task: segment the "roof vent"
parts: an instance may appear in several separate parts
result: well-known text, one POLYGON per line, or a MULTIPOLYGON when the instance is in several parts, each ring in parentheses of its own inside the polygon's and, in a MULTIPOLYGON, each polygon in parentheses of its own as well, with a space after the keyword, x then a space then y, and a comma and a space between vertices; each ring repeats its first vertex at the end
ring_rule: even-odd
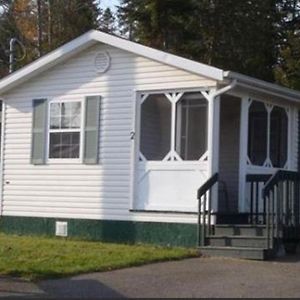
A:
POLYGON ((96 54, 94 62, 96 71, 98 73, 104 73, 108 70, 110 66, 110 62, 111 60, 109 54, 105 51, 101 51, 96 54))

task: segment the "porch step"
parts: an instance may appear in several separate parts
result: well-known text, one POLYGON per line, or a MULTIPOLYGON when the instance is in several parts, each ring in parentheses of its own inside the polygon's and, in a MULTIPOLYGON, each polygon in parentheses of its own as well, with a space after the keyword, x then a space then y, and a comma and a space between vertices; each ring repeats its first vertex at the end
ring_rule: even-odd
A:
POLYGON ((266 236, 266 229, 265 225, 235 225, 227 224, 225 225, 221 224, 217 224, 219 225, 215 225, 215 235, 218 236, 252 236, 261 237, 266 236))
POLYGON ((204 247, 200 247, 199 249, 201 253, 202 254, 210 256, 215 256, 228 257, 245 259, 256 260, 265 260, 273 257, 273 251, 271 250, 259 248, 234 247, 222 247, 206 246, 204 247))
POLYGON ((207 238, 208 243, 210 246, 219 247, 236 247, 255 248, 260 248, 262 249, 267 248, 267 241, 265 237, 259 236, 244 236, 228 235, 226 236, 211 236, 207 238))
POLYGON ((216 224, 212 229, 211 235, 207 236, 206 235, 205 246, 199 247, 202 254, 213 256, 218 256, 257 260, 263 260, 274 257, 274 251, 268 248, 268 243, 266 237, 267 234, 265 225, 234 224, 216 224))

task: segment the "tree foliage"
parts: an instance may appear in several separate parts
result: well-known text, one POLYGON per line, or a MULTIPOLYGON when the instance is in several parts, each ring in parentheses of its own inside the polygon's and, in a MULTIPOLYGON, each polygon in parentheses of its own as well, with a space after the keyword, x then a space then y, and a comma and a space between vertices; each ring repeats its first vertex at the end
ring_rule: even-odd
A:
POLYGON ((100 0, 0 0, 0 77, 6 74, 8 69, 8 47, 10 38, 15 37, 22 41, 27 50, 26 59, 18 63, 20 67, 92 28, 96 28, 109 33, 119 33, 128 38, 148 46, 160 49, 221 68, 235 71, 270 81, 275 81, 289 87, 300 89, 300 0, 246 0, 242 1, 230 0, 120 0, 120 4, 116 15, 108 8, 104 10, 100 9, 100 0))
POLYGON ((279 23, 278 30, 280 34, 280 43, 278 43, 278 47, 279 51, 278 60, 277 64, 275 68, 275 77, 277 82, 283 85, 296 89, 300 90, 300 2, 297 0, 281 0, 278 8, 281 15, 281 22, 279 23))
POLYGON ((116 24, 116 17, 109 7, 107 7, 103 12, 100 17, 99 20, 99 29, 104 32, 109 33, 114 33, 117 31, 116 24))
POLYGON ((0 74, 5 75, 8 70, 7 64, 8 58, 8 47, 10 38, 15 37, 23 43, 26 49, 26 59, 18 64, 23 65, 67 42, 87 31, 93 28, 98 28, 98 19, 100 12, 97 1, 91 0, 19 0, 9 1, 1 0, 0 5, 2 13, 0 15, 0 42, 1 46, 0 59, 0 74))
POLYGON ((245 1, 227 0, 146 0, 123 0, 119 12, 122 27, 129 33, 130 38, 147 45, 169 51, 180 55, 223 68, 241 72, 250 75, 269 80, 273 80, 273 73, 272 68, 276 61, 275 50, 276 39, 275 24, 277 20, 276 0, 249 0, 245 1))

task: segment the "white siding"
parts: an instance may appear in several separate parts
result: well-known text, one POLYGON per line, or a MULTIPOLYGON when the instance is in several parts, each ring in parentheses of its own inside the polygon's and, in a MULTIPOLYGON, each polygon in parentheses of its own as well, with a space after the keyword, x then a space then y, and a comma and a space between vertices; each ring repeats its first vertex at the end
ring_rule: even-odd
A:
POLYGON ((135 90, 142 90, 168 88, 205 87, 215 85, 215 82, 181 70, 114 48, 99 44, 85 51, 24 84, 3 97, 7 106, 5 114, 5 124, 3 208, 3 214, 7 216, 24 216, 78 218, 133 220, 177 222, 186 222, 195 221, 195 217, 187 215, 143 214, 129 213, 131 180, 130 176, 131 158, 131 147, 130 134, 134 120, 135 90), (82 99, 88 95, 102 95, 99 154, 100 165, 66 164, 49 164, 41 166, 30 165, 32 114, 32 99, 43 97, 50 99, 73 100, 82 99), (104 74, 96 74, 94 66, 94 58, 97 51, 106 49, 111 57, 112 64, 110 70, 104 74))

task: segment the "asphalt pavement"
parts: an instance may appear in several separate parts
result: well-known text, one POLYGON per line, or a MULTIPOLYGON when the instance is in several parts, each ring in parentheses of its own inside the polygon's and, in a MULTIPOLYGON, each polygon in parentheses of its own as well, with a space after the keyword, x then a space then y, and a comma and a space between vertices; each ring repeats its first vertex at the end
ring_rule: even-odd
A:
POLYGON ((300 298, 300 255, 266 262, 219 258, 213 258, 205 257, 180 261, 160 263, 108 272, 86 274, 69 278, 54 280, 47 280, 34 283, 6 277, 0 278, 0 297, 11 296, 15 297, 60 298, 155 298, 167 297, 172 298, 212 298, 220 297, 225 298, 294 298, 300 298))

